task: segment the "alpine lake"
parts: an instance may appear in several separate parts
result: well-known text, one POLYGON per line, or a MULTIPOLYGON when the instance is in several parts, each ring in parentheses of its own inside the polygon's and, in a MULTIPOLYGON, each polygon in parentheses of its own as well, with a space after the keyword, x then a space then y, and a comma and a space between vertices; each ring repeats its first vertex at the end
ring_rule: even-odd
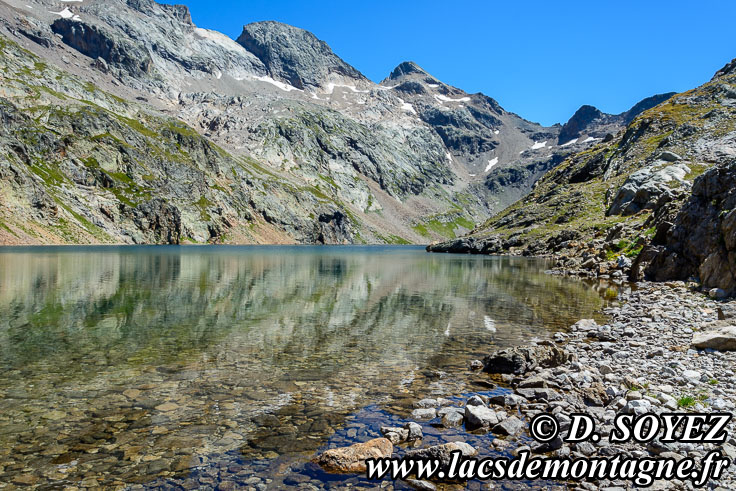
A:
MULTIPOLYGON (((69 487, 88 488, 240 489, 409 488, 400 482, 369 483, 363 476, 326 474, 309 461, 322 450, 380 437, 380 426, 409 422, 413 402, 428 397, 461 398, 462 394, 503 392, 486 376, 468 371, 469 362, 499 348, 548 338, 582 318, 600 318, 608 286, 545 274, 548 264, 537 259, 425 253, 424 248, 407 246, 245 246, 129 247, 0 247, 0 487, 28 485, 44 489, 69 487)), ((490 434, 472 434, 423 422, 424 446, 461 439, 475 446, 484 455, 493 455, 490 434)))

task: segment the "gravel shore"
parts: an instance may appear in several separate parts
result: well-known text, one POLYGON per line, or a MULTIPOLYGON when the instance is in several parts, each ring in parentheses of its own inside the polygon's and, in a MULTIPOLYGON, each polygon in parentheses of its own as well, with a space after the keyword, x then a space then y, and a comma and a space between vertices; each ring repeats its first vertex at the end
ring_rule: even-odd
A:
MULTIPOLYGON (((608 437, 617 414, 632 414, 680 412, 733 412, 736 401, 736 352, 693 348, 693 338, 736 321, 736 302, 716 301, 680 282, 668 283, 640 283, 628 293, 621 294, 619 305, 604 309, 609 323, 601 325, 592 320, 580 320, 566 332, 555 333, 553 337, 534 346, 503 350, 471 363, 471 369, 483 370, 502 387, 510 389, 495 395, 480 393, 459 403, 443 399, 425 399, 416 403, 413 418, 426 424, 454 427, 462 424, 468 432, 493 434, 489 440, 492 450, 516 454, 528 448, 533 454, 566 457, 671 457, 677 460, 687 457, 700 461, 712 450, 717 450, 733 461, 736 457, 736 426, 732 420, 727 429, 729 436, 724 444, 698 443, 661 443, 658 438, 647 444, 609 442, 608 437), (560 422, 563 436, 569 424, 569 414, 581 412, 593 416, 601 439, 596 442, 566 443, 559 439, 544 444, 530 441, 528 423, 536 414, 553 413, 560 422)), ((603 480, 560 485, 585 489, 626 489, 635 487, 632 482, 603 480)), ((708 489, 736 489, 736 466, 732 463, 720 480, 706 483, 708 489)), ((691 481, 656 481, 650 489, 693 489, 691 481)), ((383 434, 395 444, 404 445, 404 434, 386 427, 383 434)), ((434 483, 412 481, 411 485, 424 489, 434 489, 434 483)), ((504 484, 485 483, 489 490, 504 484)), ((414 441, 411 446, 422 449, 421 442, 414 441)))

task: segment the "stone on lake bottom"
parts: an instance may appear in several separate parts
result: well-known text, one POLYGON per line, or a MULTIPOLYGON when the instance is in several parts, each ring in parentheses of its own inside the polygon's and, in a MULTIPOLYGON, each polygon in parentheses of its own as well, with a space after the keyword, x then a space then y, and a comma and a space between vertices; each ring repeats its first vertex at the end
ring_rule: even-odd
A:
POLYGON ((155 407, 155 409, 159 411, 166 412, 172 411, 178 409, 179 407, 177 404, 169 402, 162 404, 155 407))
POLYGON ((420 408, 413 411, 411 415, 413 419, 425 420, 429 420, 434 419, 437 415, 436 409, 432 408, 420 408))

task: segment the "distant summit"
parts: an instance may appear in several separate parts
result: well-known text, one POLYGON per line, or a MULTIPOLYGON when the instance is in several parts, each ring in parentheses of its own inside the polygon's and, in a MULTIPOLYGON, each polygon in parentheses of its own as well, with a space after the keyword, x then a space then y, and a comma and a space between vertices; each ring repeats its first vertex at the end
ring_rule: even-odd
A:
POLYGON ((405 61, 400 64, 393 70, 389 76, 389 80, 395 80, 404 76, 411 74, 415 74, 428 75, 419 65, 412 61, 405 61))
POLYGON ((332 75, 367 82, 366 78, 356 69, 337 56, 324 41, 320 40, 311 33, 305 30, 274 21, 266 21, 247 24, 237 42, 261 60, 272 77, 286 82, 299 89, 310 87, 322 87, 330 81, 332 75))
POLYGON ((620 128, 627 125, 643 112, 656 106, 668 100, 677 93, 669 92, 648 97, 639 102, 627 111, 616 115, 604 113, 592 105, 583 105, 576 112, 563 126, 558 139, 558 143, 564 144, 574 140, 584 135, 594 138, 603 138, 607 135, 616 133, 620 128))

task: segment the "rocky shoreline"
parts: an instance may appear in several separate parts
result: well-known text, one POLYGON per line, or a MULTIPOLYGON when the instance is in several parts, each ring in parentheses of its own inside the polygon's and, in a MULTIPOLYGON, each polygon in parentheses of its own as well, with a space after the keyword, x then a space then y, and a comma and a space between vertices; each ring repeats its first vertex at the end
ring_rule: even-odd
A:
MULTIPOLYGON (((411 418, 425 425, 450 428, 464 425, 467 432, 487 434, 491 451, 515 454, 528 449, 534 454, 576 458, 598 456, 693 458, 700 462, 710 450, 718 450, 733 462, 736 457, 736 424, 729 422, 726 444, 661 443, 656 439, 648 444, 612 443, 607 439, 616 415, 675 412, 733 412, 736 401, 736 377, 733 372, 736 358, 736 329, 729 327, 736 313, 736 302, 718 301, 695 291, 683 282, 665 283, 639 283, 630 292, 620 294, 620 304, 603 310, 609 319, 607 324, 599 325, 593 320, 580 320, 569 331, 555 333, 552 339, 529 346, 502 350, 470 363, 470 368, 506 388, 491 396, 483 393, 463 398, 429 398, 416 402, 411 418), (539 413, 553 413, 560 422, 563 436, 569 426, 569 414, 578 412, 586 413, 595 419, 599 441, 568 444, 559 439, 543 444, 529 439, 528 422, 539 413)), ((447 456, 453 445, 465 455, 473 455, 479 450, 457 441, 423 449, 420 426, 408 422, 403 428, 382 427, 384 438, 363 445, 372 450, 371 456, 396 456, 393 445, 404 454, 422 457, 447 456)), ((598 482, 582 482, 567 486, 585 489, 625 489, 634 487, 632 482, 603 480, 598 482)), ((732 463, 720 480, 705 484, 710 489, 736 489, 736 466, 732 463)), ((350 447, 329 450, 315 461, 320 464, 328 455, 335 471, 335 458, 360 459, 360 453, 350 447)), ((674 481, 655 481, 651 489, 692 489, 692 482, 674 481)), ((439 489, 445 484, 407 480, 408 485, 420 489, 439 489)), ((488 483, 488 488, 503 484, 488 483)), ((508 483, 517 488, 519 483, 508 483)))

